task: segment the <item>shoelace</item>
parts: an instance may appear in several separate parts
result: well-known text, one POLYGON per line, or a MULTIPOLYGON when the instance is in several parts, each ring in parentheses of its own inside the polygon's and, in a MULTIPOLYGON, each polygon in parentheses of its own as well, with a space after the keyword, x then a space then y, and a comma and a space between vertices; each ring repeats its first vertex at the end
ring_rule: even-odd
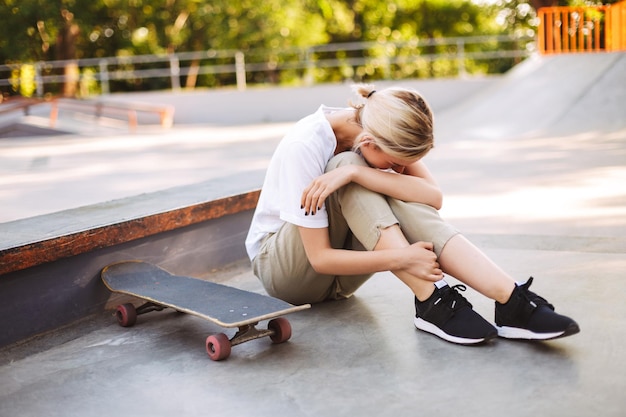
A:
POLYGON ((472 307, 471 303, 461 294, 457 291, 466 291, 467 287, 462 284, 458 284, 448 288, 450 290, 443 292, 445 293, 432 304, 436 305, 441 302, 445 304, 450 303, 450 306, 453 311, 465 306, 472 307))
POLYGON ((547 300, 533 292, 529 290, 529 288, 533 281, 533 277, 530 277, 527 282, 519 287, 522 291, 520 293, 533 307, 537 307, 541 305, 545 305, 554 311, 554 306, 547 301, 547 300))

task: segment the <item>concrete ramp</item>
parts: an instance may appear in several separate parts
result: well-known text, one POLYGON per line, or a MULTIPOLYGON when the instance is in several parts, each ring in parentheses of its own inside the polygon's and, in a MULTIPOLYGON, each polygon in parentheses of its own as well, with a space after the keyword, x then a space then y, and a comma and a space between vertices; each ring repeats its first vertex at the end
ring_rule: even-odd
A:
POLYGON ((458 138, 494 139, 541 135, 578 133, 592 130, 607 132, 626 128, 626 53, 590 54, 569 54, 553 56, 534 56, 516 67, 500 80, 492 84, 482 92, 438 115, 437 135, 444 140, 452 135, 458 138))
POLYGON ((436 113, 436 148, 426 159, 445 194, 442 215, 466 233, 493 233, 511 235, 527 235, 620 237, 626 232, 626 53, 593 54, 589 53, 530 58, 476 95, 452 108, 436 113))

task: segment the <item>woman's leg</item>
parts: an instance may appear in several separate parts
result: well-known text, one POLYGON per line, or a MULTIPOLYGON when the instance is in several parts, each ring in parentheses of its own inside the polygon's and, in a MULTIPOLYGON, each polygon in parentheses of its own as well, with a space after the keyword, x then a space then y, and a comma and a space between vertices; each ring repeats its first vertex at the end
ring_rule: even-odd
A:
POLYGON ((501 303, 506 303, 515 287, 515 280, 505 272, 481 251, 462 235, 458 234, 448 241, 439 257, 439 262, 443 271, 449 275, 453 276, 482 294, 492 299, 501 303))
POLYGON ((440 229, 444 228, 438 224, 445 223, 434 208, 426 206, 389 199, 390 206, 402 226, 402 231, 408 241, 412 243, 419 240, 433 241, 441 269, 447 274, 456 278, 486 296, 502 303, 507 301, 515 286, 515 281, 480 250, 461 234, 456 234, 444 242, 438 241, 438 236, 433 234, 441 233, 440 229))
MULTIPOLYGON (((311 303, 348 298, 364 283, 373 275, 371 274, 354 275, 347 277, 319 274, 312 267, 308 261, 298 227, 290 223, 285 223, 279 231, 267 237, 262 244, 260 252, 255 258, 252 263, 254 273, 261 281, 267 292, 271 295, 295 304, 311 303)), ((366 250, 360 242, 353 235, 338 205, 327 204, 329 219, 329 231, 331 247, 357 250, 366 250)))
MULTIPOLYGON (((432 242, 442 270, 492 299, 496 300, 496 323, 501 336, 510 338, 543 339, 567 336, 579 332, 578 326, 571 318, 554 313, 554 307, 544 299, 528 290, 532 280, 518 287, 514 280, 454 228, 442 220, 434 208, 421 204, 404 202, 382 196, 355 184, 351 184, 337 191, 329 203, 340 209, 342 215, 350 229, 367 250, 373 250, 403 247, 419 241, 432 242)), ((416 296, 415 327, 455 343, 469 344, 480 343, 495 337, 495 328, 472 310, 471 305, 457 290, 465 290, 461 287, 450 287, 442 281, 434 284, 402 272, 392 271, 407 285, 412 289, 416 296)), ((346 153, 348 155, 335 157, 329 167, 347 163, 365 163, 356 154, 346 153)))
MULTIPOLYGON (((347 226, 363 244, 367 250, 389 249, 403 247, 419 241, 432 242, 442 270, 490 298, 503 303, 507 301, 515 286, 515 281, 454 228, 442 220, 438 213, 434 208, 419 203, 408 203, 386 197, 368 190, 356 184, 351 184, 334 193, 327 206, 332 223, 333 218, 342 220, 339 228, 331 226, 331 232, 340 229, 343 234, 347 226)), ((430 281, 423 280, 401 271, 391 271, 414 292, 419 300, 424 300, 432 294, 435 288, 430 281)), ((352 153, 344 153, 332 159, 328 166, 327 170, 346 164, 366 164, 361 157, 352 153)))
POLYGON ((335 276, 318 274, 311 266, 307 258, 300 236, 298 227, 290 223, 285 223, 279 231, 266 238, 261 247, 260 251, 252 263, 253 272, 259 278, 267 292, 272 296, 279 298, 294 304, 314 303, 336 298, 339 291, 335 276))
MULTIPOLYGON (((409 246, 410 244, 402 232, 402 231, 398 225, 394 225, 380 230, 380 237, 374 249, 375 250, 380 250, 398 248, 409 246)), ((400 279, 404 284, 408 286, 419 300, 426 300, 433 292, 435 287, 431 281, 420 279, 404 271, 391 271, 394 275, 400 279)))
MULTIPOLYGON (((327 208, 339 208, 350 229, 367 250, 378 250, 404 247, 420 241, 432 243, 435 254, 440 257, 446 245, 458 234, 457 230, 442 220, 434 208, 421 204, 399 202, 369 190, 357 184, 349 184, 336 192, 327 202, 327 208)), ((473 310, 471 304, 457 291, 457 287, 451 287, 443 280, 434 283, 409 274, 404 271, 391 271, 415 293, 416 314, 413 320, 416 328, 436 335, 451 342, 465 344, 482 343, 496 336, 496 329, 488 322, 473 310)), ((330 162, 347 163, 360 163, 360 157, 346 155, 330 162)))
MULTIPOLYGON (((334 233, 348 229, 362 245, 367 250, 378 250, 405 247, 417 241, 433 242, 435 252, 437 256, 447 241, 458 232, 452 227, 441 220, 434 209, 428 210, 425 205, 406 206, 403 212, 411 229, 414 240, 408 239, 403 232, 405 228, 398 225, 404 222, 396 216, 390 204, 392 200, 380 194, 371 191, 357 184, 350 184, 333 193, 328 199, 326 205, 329 214, 331 239, 334 233), (421 215, 425 209, 427 215, 421 215)), ((391 271, 395 275, 412 290, 419 299, 424 299, 431 295, 434 290, 433 283, 419 278, 403 271, 391 271)), ((345 152, 331 159, 327 167, 327 171, 346 164, 357 164, 366 165, 365 161, 357 154, 350 152, 345 152)), ((348 284, 353 278, 349 276, 340 278, 340 282, 348 284)))

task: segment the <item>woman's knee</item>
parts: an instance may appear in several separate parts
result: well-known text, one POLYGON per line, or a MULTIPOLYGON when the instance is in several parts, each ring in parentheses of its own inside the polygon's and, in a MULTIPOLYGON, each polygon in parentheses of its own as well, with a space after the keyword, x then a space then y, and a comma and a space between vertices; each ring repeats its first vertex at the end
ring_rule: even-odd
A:
POLYGON ((336 155, 327 163, 326 168, 326 172, 327 172, 340 166, 351 165, 358 165, 367 166, 367 164, 363 157, 355 152, 350 151, 346 151, 340 153, 336 155))

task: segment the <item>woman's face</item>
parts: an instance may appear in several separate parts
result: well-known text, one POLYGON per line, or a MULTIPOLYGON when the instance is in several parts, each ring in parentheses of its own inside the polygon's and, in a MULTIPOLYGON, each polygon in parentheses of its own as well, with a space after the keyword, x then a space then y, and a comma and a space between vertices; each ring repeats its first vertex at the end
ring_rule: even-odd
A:
POLYGON ((372 141, 366 139, 359 148, 363 157, 371 167, 383 170, 391 169, 398 173, 403 173, 407 166, 413 164, 417 160, 407 160, 391 156, 385 153, 372 141))

